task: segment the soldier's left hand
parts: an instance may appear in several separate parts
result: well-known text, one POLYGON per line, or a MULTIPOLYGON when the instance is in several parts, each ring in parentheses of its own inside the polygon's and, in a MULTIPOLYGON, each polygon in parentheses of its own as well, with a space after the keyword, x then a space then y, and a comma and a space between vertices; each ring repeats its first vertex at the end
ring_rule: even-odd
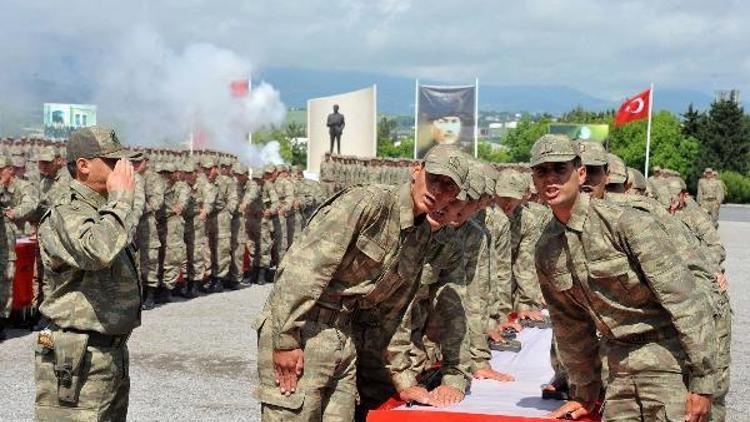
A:
POLYGON ((15 219, 16 213, 14 209, 7 209, 4 213, 4 215, 8 218, 12 220, 15 219))
POLYGON ((685 421, 690 422, 707 422, 709 413, 711 406, 711 396, 692 393, 689 393, 687 397, 685 421))
POLYGON ((484 368, 478 369, 473 373, 474 378, 479 379, 490 379, 495 380, 501 382, 510 382, 515 381, 514 377, 510 375, 499 372, 491 368, 484 368))
POLYGON ((454 387, 442 385, 429 392, 432 399, 434 406, 439 407, 445 407, 454 405, 458 403, 464 399, 464 393, 454 387))

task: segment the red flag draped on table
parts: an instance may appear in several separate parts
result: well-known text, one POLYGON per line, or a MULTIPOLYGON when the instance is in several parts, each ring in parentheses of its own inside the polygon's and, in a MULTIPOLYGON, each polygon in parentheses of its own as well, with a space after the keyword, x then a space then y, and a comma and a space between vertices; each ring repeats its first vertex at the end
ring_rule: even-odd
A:
POLYGON ((648 118, 651 106, 650 98, 652 90, 648 89, 626 100, 620 107, 616 114, 614 123, 615 127, 619 127, 629 122, 648 118))

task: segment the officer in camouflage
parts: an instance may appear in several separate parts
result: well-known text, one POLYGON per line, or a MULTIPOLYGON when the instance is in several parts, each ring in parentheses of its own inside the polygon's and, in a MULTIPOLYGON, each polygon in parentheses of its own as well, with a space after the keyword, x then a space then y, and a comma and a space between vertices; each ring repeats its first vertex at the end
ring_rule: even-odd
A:
POLYGON ((44 421, 70 420, 126 420, 130 385, 127 340, 133 329, 140 324, 141 290, 132 250, 128 246, 130 214, 132 210, 134 190, 133 166, 128 159, 137 156, 122 147, 114 131, 99 125, 74 131, 67 145, 68 163, 74 177, 67 190, 42 218, 39 230, 39 242, 46 276, 51 282, 51 294, 42 302, 41 311, 51 321, 48 329, 40 332, 37 339, 35 379, 36 385, 35 420, 44 421))

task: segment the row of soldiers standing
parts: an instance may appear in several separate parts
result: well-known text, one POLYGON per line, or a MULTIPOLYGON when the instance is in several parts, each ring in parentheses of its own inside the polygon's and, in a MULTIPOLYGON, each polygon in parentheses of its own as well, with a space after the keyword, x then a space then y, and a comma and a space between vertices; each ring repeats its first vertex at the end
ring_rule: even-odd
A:
MULTIPOLYGON (((144 287, 144 309, 151 309, 157 302, 168 302, 173 294, 191 298, 201 291, 207 293, 238 287, 240 283, 264 283, 272 280, 275 267, 294 238, 298 236, 307 218, 324 196, 317 182, 304 178, 300 170, 284 164, 250 169, 232 155, 208 151, 193 152, 164 149, 134 148, 141 153, 134 163, 136 171, 136 212, 130 217, 138 220, 131 238, 138 250, 140 272, 144 287), (250 262, 245 262, 246 252, 250 262)), ((0 142, 0 204, 3 221, 3 246, 0 261, 3 273, 0 298, 0 326, 4 326, 12 306, 12 284, 15 273, 15 240, 22 235, 34 236, 38 222, 59 194, 66 194, 71 177, 67 167, 65 144, 40 140, 6 138, 0 142)), ((38 308, 45 295, 41 261, 36 262, 33 305, 38 308)))

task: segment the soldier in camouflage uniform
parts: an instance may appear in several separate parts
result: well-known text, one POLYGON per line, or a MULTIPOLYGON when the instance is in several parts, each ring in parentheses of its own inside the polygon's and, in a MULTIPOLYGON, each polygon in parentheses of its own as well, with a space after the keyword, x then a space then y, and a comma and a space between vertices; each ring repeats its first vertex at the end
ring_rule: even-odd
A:
POLYGON ((205 263, 202 248, 205 243, 205 223, 200 217, 203 201, 202 192, 198 183, 198 173, 195 163, 192 158, 188 158, 184 165, 183 173, 190 190, 187 203, 183 214, 185 221, 184 239, 186 250, 186 260, 183 272, 186 280, 184 294, 185 298, 192 298, 198 295, 198 286, 202 285, 205 272, 205 263))
POLYGON ((725 190, 721 180, 717 179, 712 168, 705 168, 704 175, 698 182, 696 199, 698 203, 710 216, 716 227, 718 228, 719 213, 721 204, 724 200, 725 194, 725 190))
POLYGON ((16 257, 15 250, 17 234, 21 225, 32 216, 38 205, 38 194, 30 182, 15 177, 15 171, 12 159, 7 156, 0 155, 0 214, 2 214, 0 225, 0 239, 2 247, 0 254, 0 299, 0 341, 4 340, 5 321, 10 315, 12 304, 16 257))
POLYGON ((724 421, 726 414, 725 401, 730 385, 731 310, 726 278, 724 274, 724 264, 726 253, 711 219, 704 211, 696 205, 688 205, 689 198, 684 181, 679 178, 672 178, 666 183, 671 195, 669 212, 681 222, 697 243, 693 249, 698 248, 704 252, 707 260, 711 267, 715 282, 709 284, 715 308, 715 315, 717 351, 717 390, 713 398, 710 421, 724 421))
MULTIPOLYGON (((161 243, 157 225, 157 215, 163 207, 166 184, 163 178, 157 173, 159 164, 155 165, 156 169, 152 169, 150 160, 144 160, 144 167, 140 171, 143 177, 145 198, 145 207, 136 229, 136 243, 139 254, 139 271, 142 285, 156 289, 159 285, 160 261, 159 263, 161 243)), ((148 310, 154 303, 144 303, 148 310)))
POLYGON ((532 146, 531 165, 537 189, 556 217, 546 228, 537 246, 535 258, 540 284, 552 318, 561 362, 567 368, 572 388, 572 400, 553 413, 553 417, 579 418, 590 412, 603 391, 599 357, 599 341, 605 342, 608 376, 603 415, 604 420, 654 420, 661 418, 672 420, 706 420, 715 388, 715 345, 711 340, 714 335, 710 304, 696 295, 689 294, 695 287, 693 276, 678 256, 662 228, 648 214, 592 198, 578 191, 586 179, 586 169, 569 139, 561 135, 545 135, 532 146))
POLYGON ((243 164, 238 162, 232 166, 232 176, 235 180, 233 184, 234 193, 230 195, 233 199, 229 204, 231 215, 231 223, 230 230, 231 234, 230 249, 231 259, 226 287, 233 289, 238 289, 244 277, 244 260, 247 242, 246 217, 246 208, 241 210, 241 201, 244 197, 245 190, 248 183, 248 168, 243 164))
POLYGON ((258 261, 259 272, 255 282, 261 285, 270 279, 270 270, 275 260, 274 235, 275 226, 274 221, 274 216, 277 212, 278 199, 273 184, 273 180, 275 169, 274 165, 269 165, 264 168, 263 179, 261 184, 262 218, 260 222, 258 254, 258 261))
POLYGON ((225 286, 235 288, 236 284, 230 280, 230 270, 232 259, 231 247, 232 227, 232 216, 236 211, 240 201, 237 195, 237 182, 232 173, 232 167, 227 157, 221 157, 220 162, 220 173, 216 179, 217 190, 216 217, 209 219, 208 232, 209 236, 212 240, 212 265, 213 287, 214 291, 221 291, 225 286))
MULTIPOLYGON (((261 226, 264 212, 262 189, 262 183, 263 171, 260 169, 252 169, 252 178, 247 183, 240 205, 240 210, 245 216, 246 243, 245 248, 248 252, 250 260, 250 264, 249 273, 244 276, 243 283, 247 284, 257 282, 261 266, 261 248, 262 244, 261 235, 261 226)), ((265 253, 270 256, 270 251, 265 253)))
POLYGON ((356 308, 371 309, 393 299, 393 309, 400 311, 413 294, 431 233, 423 214, 444 206, 461 192, 468 170, 468 160, 456 150, 435 147, 425 158, 425 163, 414 166, 412 182, 386 190, 379 186, 361 187, 345 190, 320 207, 298 241, 291 248, 279 267, 274 287, 263 311, 253 325, 259 331, 258 364, 263 421, 353 420, 356 397, 355 349, 351 337, 351 314, 356 308))
POLYGON ((139 278, 127 239, 132 228, 127 226, 132 208, 134 189, 133 168, 129 161, 135 154, 122 148, 114 132, 99 126, 74 131, 67 145, 68 159, 76 174, 68 189, 43 217, 39 230, 39 241, 46 276, 51 281, 52 293, 43 302, 41 311, 51 322, 47 330, 40 332, 37 339, 35 363, 36 398, 35 403, 35 420, 44 421, 71 420, 126 420, 130 385, 128 352, 126 342, 133 329, 139 325, 141 300, 139 278))
POLYGON ((215 182, 218 175, 218 170, 215 162, 213 158, 209 156, 204 156, 200 161, 200 165, 202 172, 198 176, 196 183, 202 199, 201 209, 199 213, 198 218, 203 224, 204 229, 198 229, 195 233, 195 241, 196 245, 201 245, 200 248, 203 254, 203 261, 205 265, 204 282, 199 286, 199 290, 205 293, 211 293, 220 287, 223 289, 223 286, 217 285, 213 280, 212 255, 212 241, 209 236, 208 230, 209 222, 215 220, 219 201, 218 189, 215 182))

